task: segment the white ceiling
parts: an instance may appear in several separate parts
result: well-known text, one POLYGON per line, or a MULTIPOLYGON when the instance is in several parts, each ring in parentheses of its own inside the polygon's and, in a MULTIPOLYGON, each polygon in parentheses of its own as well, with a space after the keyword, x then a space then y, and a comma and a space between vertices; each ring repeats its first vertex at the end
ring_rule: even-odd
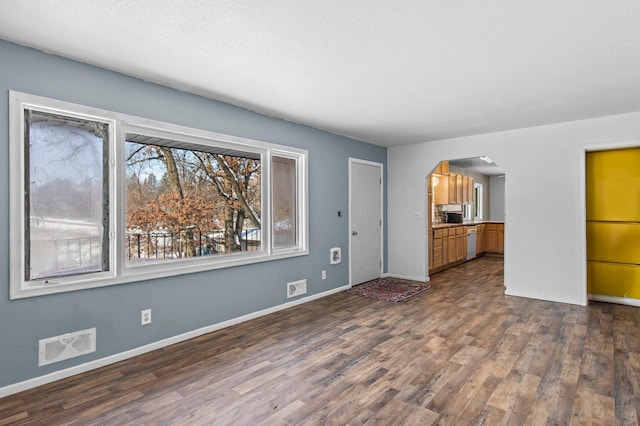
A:
POLYGON ((401 0, 180 0, 2 0, 0 15, 0 38, 267 114, 380 145, 393 146, 640 110, 640 0, 401 0))

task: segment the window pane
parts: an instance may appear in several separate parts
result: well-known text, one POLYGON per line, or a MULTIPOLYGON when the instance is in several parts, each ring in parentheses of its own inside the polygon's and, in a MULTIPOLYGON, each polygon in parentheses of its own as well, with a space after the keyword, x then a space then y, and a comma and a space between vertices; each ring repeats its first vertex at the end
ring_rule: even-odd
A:
POLYGON ((105 165, 108 142, 108 124, 36 111, 25 110, 26 194, 25 206, 27 222, 26 280, 64 276, 109 270, 108 240, 105 236, 109 225, 108 210, 108 169, 105 165))
POLYGON ((224 150, 211 147, 184 148, 188 143, 136 134, 128 134, 126 145, 126 214, 125 257, 129 266, 240 252, 261 250, 260 197, 261 193, 260 156, 254 153, 233 151, 231 155, 223 154, 224 150), (153 140, 153 144, 140 142, 146 139, 153 140))
POLYGON ((272 183, 273 247, 275 248, 292 247, 296 245, 297 226, 296 219, 297 208, 296 185, 296 159, 272 156, 272 183))

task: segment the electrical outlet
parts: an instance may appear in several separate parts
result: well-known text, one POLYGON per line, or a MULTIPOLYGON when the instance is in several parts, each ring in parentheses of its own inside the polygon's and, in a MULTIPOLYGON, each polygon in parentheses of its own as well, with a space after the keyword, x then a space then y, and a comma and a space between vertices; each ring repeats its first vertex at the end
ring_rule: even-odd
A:
POLYGON ((325 280, 327 277, 326 270, 323 270, 322 273, 322 280, 325 280))
POLYGON ((141 325, 146 325, 151 323, 151 309, 141 310, 141 325))

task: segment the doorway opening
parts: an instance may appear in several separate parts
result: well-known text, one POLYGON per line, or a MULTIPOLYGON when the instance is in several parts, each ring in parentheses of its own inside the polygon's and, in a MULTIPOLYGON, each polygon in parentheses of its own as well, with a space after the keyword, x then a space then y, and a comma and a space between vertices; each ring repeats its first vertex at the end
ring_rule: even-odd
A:
POLYGON ((469 158, 442 160, 427 177, 427 239, 428 243, 427 268, 430 274, 453 267, 480 256, 504 256, 505 191, 506 176, 504 171, 487 156, 469 158))

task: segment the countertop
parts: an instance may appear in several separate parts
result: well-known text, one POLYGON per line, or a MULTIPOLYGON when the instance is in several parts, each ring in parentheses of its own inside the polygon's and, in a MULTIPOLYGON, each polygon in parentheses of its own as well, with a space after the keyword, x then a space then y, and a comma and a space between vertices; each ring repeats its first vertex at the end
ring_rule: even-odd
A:
POLYGON ((497 221, 484 220, 480 221, 465 221, 461 223, 446 223, 432 224, 432 229, 439 229, 455 227, 464 226, 474 226, 482 224, 504 224, 504 221, 497 221))

